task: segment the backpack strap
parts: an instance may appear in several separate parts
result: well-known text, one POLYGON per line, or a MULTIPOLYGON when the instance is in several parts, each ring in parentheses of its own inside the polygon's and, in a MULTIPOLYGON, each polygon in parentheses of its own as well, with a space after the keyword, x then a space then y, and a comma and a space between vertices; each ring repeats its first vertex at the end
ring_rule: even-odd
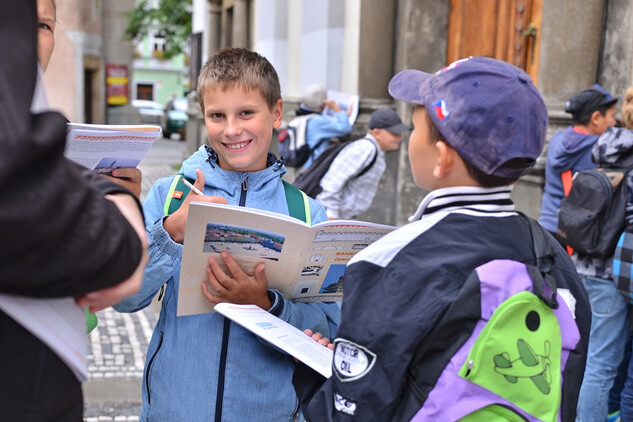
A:
MULTIPOLYGON (((571 169, 570 169, 562 173, 561 174, 561 179, 565 198, 567 196, 568 196, 572 186, 573 180, 573 174, 571 169)), ((567 253, 571 256, 573 254, 573 250, 570 246, 566 246, 567 253)))
POLYGON ((290 216, 305 222, 309 225, 312 225, 309 199, 305 193, 284 180, 282 180, 290 216))
MULTIPOLYGON (((377 159, 378 154, 378 150, 374 143, 372 142, 373 147, 374 146, 375 152, 373 157, 370 163, 360 172, 354 177, 357 178, 363 175, 369 171, 373 166, 375 163, 377 159)), ((362 139, 370 139, 366 137, 362 139)))
POLYGON ((183 180, 186 180, 192 184, 196 181, 193 179, 187 178, 181 174, 177 174, 172 181, 167 196, 166 201, 163 208, 165 216, 169 215, 178 210, 189 193, 191 189, 186 185, 184 184, 183 180))
POLYGON ((573 178, 572 170, 570 169, 561 173, 561 178, 564 194, 564 196, 568 196, 571 189, 573 178))
POLYGON ((534 220, 524 215, 523 216, 527 219, 532 240, 536 266, 527 265, 528 271, 533 281, 534 294, 546 303, 550 308, 554 309, 558 308, 556 281, 551 273, 554 266, 556 251, 553 245, 554 240, 549 233, 546 233, 544 228, 534 220), (546 293, 545 288, 545 284, 551 290, 551 296, 546 293))

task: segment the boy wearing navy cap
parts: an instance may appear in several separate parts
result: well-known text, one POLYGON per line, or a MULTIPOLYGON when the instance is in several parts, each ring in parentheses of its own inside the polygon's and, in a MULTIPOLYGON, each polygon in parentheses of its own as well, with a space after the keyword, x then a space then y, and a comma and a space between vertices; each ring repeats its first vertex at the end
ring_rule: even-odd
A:
POLYGON ((316 197, 317 201, 325 207, 328 219, 352 219, 368 209, 371 205, 377 191, 380 179, 386 168, 385 152, 398 150, 402 137, 402 133, 411 129, 404 125, 396 112, 389 108, 382 108, 373 112, 369 121, 369 130, 364 138, 355 141, 344 147, 332 162, 329 169, 321 181, 322 192, 316 197))
MULTIPOLYGON (((297 364, 293 381, 307 421, 383 421, 411 419, 405 394, 412 391, 405 384, 415 352, 423 348, 422 362, 445 362, 460 345, 455 338, 447 336, 440 342, 428 343, 429 334, 445 315, 471 272, 478 266, 495 259, 509 259, 535 265, 535 253, 528 218, 516 212, 510 195, 513 183, 532 168, 545 143, 548 116, 544 102, 527 74, 514 66, 491 58, 476 57, 458 61, 433 75, 416 70, 403 70, 390 81, 389 92, 395 98, 413 104, 413 126, 408 149, 411 168, 416 185, 430 190, 407 225, 391 233, 357 254, 348 264, 344 277, 345 299, 342 303, 342 318, 334 345, 333 375, 325 381, 302 364, 297 364), (335 363, 340 361, 353 362, 344 368, 335 363)), ((590 318, 589 304, 572 262, 555 240, 542 231, 554 251, 551 271, 559 287, 569 292, 568 304, 575 302, 575 317, 581 338, 565 365, 560 420, 573 421, 584 365, 590 318)), ((426 394, 434 386, 443 367, 425 376, 426 394)), ((418 413, 412 420, 450 420, 437 409, 436 417, 431 417, 418 413)))
POLYGON ((591 151, 601 134, 608 128, 617 124, 615 120, 617 97, 613 97, 599 85, 596 84, 572 97, 566 104, 565 112, 572 114, 573 125, 559 131, 551 137, 548 148, 545 171, 545 184, 542 199, 539 223, 563 243, 557 234, 557 215, 562 199, 571 187, 571 180, 574 174, 580 171, 598 167, 591 159, 591 151))

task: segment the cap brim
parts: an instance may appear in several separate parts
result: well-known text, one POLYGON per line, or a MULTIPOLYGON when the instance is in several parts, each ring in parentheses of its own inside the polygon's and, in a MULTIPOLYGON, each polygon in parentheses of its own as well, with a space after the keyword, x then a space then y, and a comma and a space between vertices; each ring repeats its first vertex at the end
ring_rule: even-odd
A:
POLYGON ((391 96, 396 99, 410 103, 420 104, 424 104, 422 96, 420 94, 420 88, 425 81, 433 75, 414 69, 409 69, 397 73, 391 80, 389 84, 388 90, 391 96))
POLYGON ((406 131, 412 130, 410 129, 412 128, 408 126, 401 123, 385 128, 388 132, 395 134, 400 134, 406 131))

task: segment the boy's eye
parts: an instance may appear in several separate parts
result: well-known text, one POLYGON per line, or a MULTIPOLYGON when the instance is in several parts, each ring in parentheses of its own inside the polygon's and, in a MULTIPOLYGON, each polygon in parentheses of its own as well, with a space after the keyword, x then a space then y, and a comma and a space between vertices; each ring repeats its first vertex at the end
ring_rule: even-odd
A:
POLYGON ((244 116, 250 116, 254 114, 255 113, 251 110, 245 110, 240 113, 244 116))
POLYGON ((223 117, 223 114, 221 113, 211 113, 209 116, 210 118, 215 119, 219 119, 223 117))

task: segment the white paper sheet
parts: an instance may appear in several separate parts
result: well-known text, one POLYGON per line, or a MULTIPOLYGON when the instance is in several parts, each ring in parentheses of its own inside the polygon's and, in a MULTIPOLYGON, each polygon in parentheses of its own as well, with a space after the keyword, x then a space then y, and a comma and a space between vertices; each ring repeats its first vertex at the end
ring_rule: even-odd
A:
POLYGON ((77 306, 73 298, 67 298, 43 299, 4 294, 0 294, 0 307, 4 312, 50 347, 68 366, 81 383, 88 378, 87 359, 87 350, 88 342, 86 332, 85 310, 77 306))
POLYGON ((332 373, 333 350, 321 345, 293 326, 255 305, 239 305, 227 303, 220 303, 215 306, 215 311, 234 321, 307 365, 328 379, 332 373))

